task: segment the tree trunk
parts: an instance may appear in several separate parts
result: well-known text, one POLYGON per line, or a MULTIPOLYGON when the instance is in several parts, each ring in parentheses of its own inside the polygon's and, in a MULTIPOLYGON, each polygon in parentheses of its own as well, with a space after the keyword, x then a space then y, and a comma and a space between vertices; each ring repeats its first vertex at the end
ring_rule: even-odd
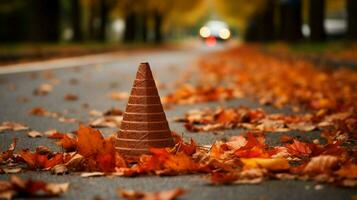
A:
POLYGON ((288 41, 296 41, 302 39, 302 35, 301 28, 302 24, 301 13, 301 1, 299 0, 283 0, 285 1, 281 1, 280 8, 280 21, 281 19, 280 28, 281 33, 280 34, 282 39, 288 41))
POLYGON ((82 12, 80 2, 80 0, 71 0, 72 6, 71 4, 72 12, 72 21, 73 39, 75 41, 80 41, 83 39, 81 25, 82 27, 82 12))
POLYGON ((88 29, 87 33, 88 33, 87 37, 90 39, 95 39, 97 34, 96 33, 95 21, 96 15, 96 6, 94 0, 90 0, 89 3, 89 16, 87 28, 88 29))
POLYGON ((153 15, 154 19, 154 39, 155 43, 162 43, 163 38, 162 33, 162 15, 159 11, 155 10, 157 11, 154 11, 153 15))
POLYGON ((326 35, 325 33, 324 26, 325 0, 309 0, 309 19, 310 35, 310 39, 313 41, 321 41, 325 40, 326 35))
POLYGON ((147 15, 145 11, 144 12, 141 16, 141 34, 142 32, 141 37, 142 35, 141 39, 143 42, 147 42, 148 28, 148 26, 147 15))
POLYGON ((348 32, 348 38, 354 40, 356 40, 357 38, 357 1, 355 0, 347 0, 347 14, 348 32))
POLYGON ((31 0, 32 7, 31 25, 30 34, 30 39, 33 41, 58 41, 60 34, 60 0, 31 0))
POLYGON ((275 39, 275 29, 274 16, 275 0, 267 0, 264 10, 261 12, 255 13, 257 14, 253 16, 249 22, 245 36, 245 40, 253 42, 260 41, 271 41, 275 39))
POLYGON ((100 20, 99 35, 98 39, 101 41, 105 41, 106 39, 106 28, 108 20, 108 13, 109 9, 106 0, 101 0, 100 3, 100 20))
POLYGON ((125 17, 125 23, 124 36, 123 38, 124 42, 133 42, 135 40, 136 32, 136 17, 135 13, 128 13, 125 17))
POLYGON ((261 31, 262 35, 260 37, 262 41, 270 41, 275 39, 275 31, 274 16, 275 0, 267 0, 267 4, 265 9, 262 15, 261 24, 261 31))

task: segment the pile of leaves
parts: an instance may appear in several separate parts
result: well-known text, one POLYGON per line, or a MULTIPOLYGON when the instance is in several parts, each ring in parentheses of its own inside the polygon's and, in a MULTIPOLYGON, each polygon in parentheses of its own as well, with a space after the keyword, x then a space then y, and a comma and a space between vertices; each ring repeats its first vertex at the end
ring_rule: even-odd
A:
POLYGON ((346 111, 352 108, 356 108, 357 93, 352 92, 356 90, 357 80, 357 72, 345 68, 341 68, 334 70, 327 70, 317 67, 312 63, 303 59, 280 59, 263 53, 257 48, 249 46, 241 46, 241 47, 218 53, 202 58, 199 63, 199 75, 201 75, 197 85, 184 85, 180 87, 165 98, 167 103, 190 103, 205 102, 219 99, 215 91, 230 91, 230 94, 237 94, 235 95, 223 95, 224 100, 235 97, 249 96, 256 99, 262 104, 271 104, 279 108, 287 104, 292 105, 295 110, 303 107, 315 110, 323 110, 328 113, 331 112, 346 111))
MULTIPOLYGON (((184 122, 186 129, 193 132, 204 131, 212 131, 228 129, 241 128, 252 130, 275 132, 284 132, 292 130, 309 131, 316 129, 321 124, 313 120, 314 116, 310 114, 292 115, 285 115, 280 113, 272 114, 267 114, 262 108, 254 109, 242 106, 237 108, 225 108, 219 107, 215 109, 209 109, 209 108, 189 110, 183 118, 176 119, 177 122, 184 122)), ((342 117, 348 117, 352 113, 347 113, 342 117)), ((325 125, 322 122, 321 125, 325 125)))
POLYGON ((115 149, 113 137, 104 138, 99 130, 81 125, 77 131, 74 137, 57 133, 58 139, 57 144, 62 146, 66 152, 51 152, 47 147, 39 147, 33 152, 24 149, 14 154, 15 142, 8 151, 1 154, 1 158, 3 165, 13 166, 17 164, 26 163, 28 170, 51 170, 53 174, 76 173, 80 172, 83 177, 108 175, 115 176, 161 175, 198 174, 209 174, 211 182, 215 184, 240 183, 258 183, 268 178, 281 179, 312 179, 322 182, 332 183, 344 186, 355 186, 357 176, 356 171, 357 165, 355 151, 343 147, 340 142, 323 144, 318 144, 303 142, 293 138, 281 146, 270 146, 265 143, 265 136, 263 132, 247 132, 246 136, 234 136, 227 141, 218 141, 208 146, 199 146, 192 140, 188 143, 184 142, 181 137, 175 135, 176 145, 172 148, 159 149, 155 148, 150 149, 151 155, 141 155, 135 163, 118 153, 115 149))

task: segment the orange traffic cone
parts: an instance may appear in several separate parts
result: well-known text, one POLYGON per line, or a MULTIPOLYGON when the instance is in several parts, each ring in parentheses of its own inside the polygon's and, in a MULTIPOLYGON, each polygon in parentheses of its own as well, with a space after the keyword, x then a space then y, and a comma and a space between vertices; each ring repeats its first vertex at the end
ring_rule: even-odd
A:
POLYGON ((148 63, 141 63, 137 72, 132 89, 119 131, 117 135, 116 148, 122 155, 129 157, 137 157, 143 154, 148 154, 150 146, 151 147, 161 148, 174 146, 174 142, 160 99, 152 74, 150 67, 148 63))

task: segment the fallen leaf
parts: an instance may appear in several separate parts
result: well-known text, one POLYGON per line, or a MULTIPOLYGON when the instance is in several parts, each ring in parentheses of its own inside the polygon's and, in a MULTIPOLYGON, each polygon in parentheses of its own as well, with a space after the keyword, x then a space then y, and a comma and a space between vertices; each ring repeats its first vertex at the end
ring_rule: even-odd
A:
POLYGON ((64 134, 60 140, 56 142, 55 143, 65 149, 66 153, 67 152, 75 151, 77 147, 77 140, 71 137, 67 134, 64 134))
POLYGON ((298 140, 294 139, 292 144, 287 144, 285 145, 288 150, 289 153, 295 156, 302 157, 308 157, 312 152, 312 151, 308 143, 301 142, 298 140))
POLYGON ((338 176, 352 179, 356 179, 357 177, 357 164, 352 163, 348 163, 350 164, 343 165, 339 170, 335 172, 338 176))
POLYGON ((51 168, 51 173, 56 175, 60 175, 67 174, 68 172, 68 171, 67 167, 63 164, 58 164, 51 168))
POLYGON ((33 91, 34 96, 35 95, 42 96, 46 95, 52 91, 53 90, 53 86, 49 84, 45 84, 47 83, 43 84, 42 84, 33 91))
POLYGON ((35 152, 31 152, 28 150, 23 150, 19 152, 19 156, 24 160, 30 169, 49 169, 55 166, 55 165, 63 163, 63 154, 61 153, 52 153, 47 150, 43 151, 42 149, 38 147, 35 152))
POLYGON ((13 174, 21 172, 22 169, 18 167, 14 168, 3 168, 3 171, 7 174, 13 174))
POLYGON ((70 101, 77 101, 78 100, 78 96, 74 94, 66 94, 64 98, 65 100, 70 101))
POLYGON ((277 171, 288 170, 290 166, 288 161, 284 158, 242 158, 241 160, 243 163, 245 168, 263 168, 272 171, 277 171))
POLYGON ((3 163, 9 162, 9 159, 10 161, 12 157, 13 159, 13 154, 17 144, 17 140, 19 139, 15 138, 14 138, 12 143, 11 143, 6 151, 2 152, 0 152, 0 164, 5 164, 3 163))
POLYGON ((321 156, 314 157, 311 159, 304 169, 304 172, 310 174, 314 175, 324 173, 330 173, 333 168, 337 166, 338 162, 339 159, 335 156, 325 155, 319 155, 321 156))
POLYGON ((86 173, 81 173, 80 176, 85 178, 90 177, 96 177, 103 176, 106 174, 102 172, 84 172, 86 173))
POLYGON ((31 131, 27 133, 28 136, 32 138, 40 137, 44 136, 42 135, 44 134, 38 131, 31 131))
POLYGON ((173 200, 182 195, 186 193, 187 191, 181 188, 177 188, 175 189, 167 190, 156 192, 143 192, 130 190, 118 189, 117 194, 118 192, 118 195, 125 199, 130 200, 173 200))
POLYGON ((5 121, 7 122, 2 122, 2 124, 0 126, 0 133, 6 130, 13 131, 18 131, 27 130, 30 128, 25 125, 15 122, 5 121))

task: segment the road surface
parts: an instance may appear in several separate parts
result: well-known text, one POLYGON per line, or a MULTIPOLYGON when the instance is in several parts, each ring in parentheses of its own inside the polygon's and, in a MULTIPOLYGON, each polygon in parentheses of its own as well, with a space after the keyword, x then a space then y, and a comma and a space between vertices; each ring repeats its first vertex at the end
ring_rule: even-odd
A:
MULTIPOLYGON (((187 68, 195 64, 195 60, 200 56, 215 49, 208 50, 201 47, 186 49, 128 54, 114 54, 92 57, 64 59, 47 62, 41 62, 0 69, 0 122, 5 121, 21 122, 28 125, 32 130, 45 131, 51 129, 55 129, 61 132, 68 132, 78 129, 78 123, 62 123, 52 118, 31 116, 28 114, 31 109, 39 106, 54 112, 68 112, 67 116, 73 117, 82 121, 89 121, 88 111, 93 109, 101 111, 107 110, 112 107, 125 108, 126 101, 114 101, 108 98, 108 93, 115 91, 122 92, 129 92, 139 63, 148 61, 151 65, 156 80, 163 84, 171 83, 179 78, 179 74, 187 68), (52 92, 45 96, 33 96, 33 90, 43 83, 48 83, 54 85, 52 92), (76 94, 80 98, 76 101, 65 101, 64 96, 69 93, 76 94), (29 101, 24 103, 24 98, 29 101)), ((257 185, 210 186, 202 175, 189 175, 168 177, 145 176, 132 178, 112 177, 101 177, 83 178, 73 174, 58 176, 52 175, 48 172, 24 172, 18 176, 57 182, 70 182, 70 190, 60 197, 52 199, 93 199, 97 196, 103 199, 118 199, 115 189, 119 188, 147 191, 157 191, 179 187, 186 188, 189 192, 179 199, 202 199, 206 200, 227 199, 256 200, 284 199, 295 200, 308 199, 315 200, 350 199, 357 194, 356 190, 335 187, 328 185, 316 186, 315 182, 270 180, 257 185)), ((215 140, 243 133, 243 130, 233 130, 218 134, 206 133, 200 134, 187 132, 181 124, 172 122, 172 118, 180 116, 186 111, 195 107, 215 107, 219 103, 205 103, 195 105, 177 106, 165 111, 171 124, 170 128, 179 133, 184 133, 184 137, 188 138, 192 137, 200 144, 209 144, 215 140)), ((33 150, 40 145, 45 145, 56 151, 61 151, 53 142, 45 137, 37 138, 28 138, 25 132, 8 132, 0 133, 0 150, 5 150, 11 142, 13 137, 19 138, 17 149, 29 148, 33 150)), ((258 108, 258 104, 247 99, 241 99, 228 102, 224 105, 244 105, 258 108)), ((267 139, 271 143, 277 143, 280 134, 270 134, 267 139)), ((271 112, 289 112, 289 110, 276 110, 270 107, 265 108, 271 112)), ((303 137, 315 138, 319 137, 319 133, 313 133, 303 137)), ((101 129, 107 134, 114 133, 116 129, 101 129)), ((164 88, 159 88, 160 95, 164 94, 169 91, 164 88)), ((1 174, 0 179, 8 179, 9 175, 1 174)), ((298 135, 295 131, 289 134, 298 135)))

